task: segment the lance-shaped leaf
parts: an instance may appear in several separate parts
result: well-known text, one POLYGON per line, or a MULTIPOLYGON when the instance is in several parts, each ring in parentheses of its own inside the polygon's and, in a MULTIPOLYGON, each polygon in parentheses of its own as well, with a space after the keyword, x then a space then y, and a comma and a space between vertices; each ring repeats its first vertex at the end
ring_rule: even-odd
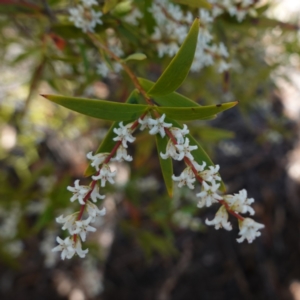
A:
POLYGON ((195 120, 206 119, 216 114, 233 107, 234 106, 238 103, 236 100, 235 102, 231 102, 220 104, 207 106, 197 107, 155 107, 155 110, 162 114, 164 113, 170 118, 177 120, 188 121, 195 120))
MULTIPOLYGON (((192 154, 196 162, 200 164, 204 161, 205 163, 206 161, 207 166, 214 166, 214 165, 209 156, 205 151, 200 144, 191 134, 187 134, 186 137, 188 137, 190 141, 190 145, 197 145, 198 147, 198 149, 192 151, 192 154)), ((220 189, 223 193, 224 192, 226 191, 225 185, 222 180, 221 184, 220 189)), ((181 126, 174 120, 172 120, 172 123, 174 127, 178 127, 180 128, 183 126, 181 126)), ((170 121, 170 119, 167 120, 170 121)))
MULTIPOLYGON (((199 107, 199 104, 198 104, 194 101, 176 92, 173 92, 166 95, 161 96, 161 95, 154 96, 152 97, 155 101, 158 104, 162 106, 181 107, 199 107)), ((138 80, 143 89, 147 92, 152 88, 155 83, 149 80, 142 78, 138 78, 138 80)))
POLYGON ((176 90, 182 83, 188 74, 193 61, 197 43, 199 28, 199 19, 195 19, 187 36, 176 55, 162 74, 153 87, 149 90, 148 94, 151 96, 160 95, 165 95, 170 93, 176 90))
POLYGON ((114 121, 124 121, 134 119, 136 119, 146 111, 150 106, 139 104, 135 105, 124 103, 120 103, 102 100, 87 99, 83 98, 69 97, 53 95, 41 95, 51 101, 70 109, 77 112, 93 117, 100 119, 114 121))
POLYGON ((166 152, 167 142, 168 144, 168 138, 166 137, 162 138, 158 133, 156 136, 156 138, 157 150, 159 158, 161 168, 163 176, 167 191, 170 197, 174 196, 173 195, 173 179, 172 181, 173 170, 172 159, 170 158, 166 159, 162 159, 160 155, 161 152, 164 153, 166 152))

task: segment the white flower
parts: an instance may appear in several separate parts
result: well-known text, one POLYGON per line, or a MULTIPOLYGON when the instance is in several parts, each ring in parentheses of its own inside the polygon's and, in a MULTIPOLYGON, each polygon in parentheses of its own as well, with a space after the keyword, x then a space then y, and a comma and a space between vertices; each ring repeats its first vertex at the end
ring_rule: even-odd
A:
POLYGON ((205 170, 199 173, 199 175, 203 180, 208 182, 221 181, 221 177, 218 174, 219 169, 220 169, 219 165, 214 165, 216 166, 209 166, 209 170, 205 170))
POLYGON ((169 140, 167 145, 166 152, 165 154, 161 152, 160 151, 160 156, 164 159, 166 159, 170 157, 174 159, 174 160, 178 160, 179 155, 175 146, 171 140, 169 140))
POLYGON ((151 120, 151 116, 148 112, 144 117, 143 119, 139 118, 138 121, 141 126, 140 125, 140 130, 144 130, 146 128, 151 129, 151 127, 148 121, 149 121, 150 118, 151 120))
POLYGON ((102 16, 102 12, 97 12, 90 8, 82 6, 83 5, 78 5, 78 6, 74 8, 70 8, 69 11, 70 15, 69 20, 72 21, 77 28, 81 28, 83 32, 94 32, 94 28, 96 27, 97 23, 102 25, 102 20, 99 18, 102 16))
POLYGON ((105 62, 101 62, 96 65, 97 69, 97 74, 101 75, 103 77, 107 77, 110 72, 110 70, 105 62))
POLYGON ((107 209, 103 208, 100 210, 98 209, 96 205, 89 201, 87 201, 86 206, 87 212, 90 217, 91 217, 91 223, 94 222, 97 216, 104 216, 106 214, 106 210, 107 209))
POLYGON ((184 136, 188 134, 189 132, 189 130, 186 124, 184 124, 182 129, 175 127, 171 127, 170 130, 172 134, 173 134, 177 141, 177 144, 183 144, 184 142, 184 136))
POLYGON ((67 237, 67 238, 63 240, 59 237, 56 238, 56 239, 59 244, 59 245, 52 249, 52 252, 61 251, 62 251, 61 255, 61 259, 63 260, 66 258, 70 259, 71 258, 72 258, 75 253, 75 249, 73 248, 72 243, 73 243, 70 237, 67 237))
POLYGON ((229 70, 231 66, 230 64, 223 60, 222 59, 219 63, 218 70, 219 73, 222 73, 229 70))
POLYGON ((62 217, 64 216, 62 215, 57 218, 56 217, 56 222, 60 224, 65 224, 62 227, 63 230, 68 229, 71 234, 75 227, 75 223, 77 219, 78 213, 78 212, 71 215, 67 215, 66 217, 62 217))
POLYGON ((72 234, 79 234, 83 242, 84 241, 86 240, 86 235, 88 231, 93 232, 97 231, 95 230, 97 229, 89 225, 90 221, 91 223, 92 217, 90 216, 89 215, 88 219, 84 220, 85 221, 79 220, 81 221, 76 221, 76 227, 72 234))
POLYGON ((206 166, 206 162, 204 162, 203 160, 202 165, 198 164, 194 159, 192 162, 192 163, 194 167, 197 171, 197 172, 201 172, 204 171, 204 170, 206 166))
POLYGON ((109 154, 110 153, 101 153, 95 154, 93 157, 92 152, 90 152, 85 156, 90 160, 92 160, 91 166, 95 167, 95 168, 98 172, 100 168, 99 167, 105 160, 109 154))
POLYGON ((239 220, 239 227, 240 231, 239 234, 241 237, 236 240, 240 243, 247 239, 248 243, 252 243, 252 242, 255 238, 260 236, 262 234, 257 230, 259 230, 265 227, 264 225, 256 222, 252 219, 250 218, 246 218, 242 221, 239 220))
MULTIPOLYGON (((74 187, 68 186, 67 189, 68 190, 72 192, 73 192, 73 196, 70 199, 71 202, 73 202, 78 199, 78 201, 81 205, 85 205, 85 203, 87 199, 85 199, 89 192, 90 192, 92 188, 88 186, 83 186, 79 185, 79 180, 76 180, 74 183, 74 187)), ((103 199, 106 197, 103 195, 99 194, 99 187, 96 185, 91 193, 89 197, 95 202, 97 202, 97 199, 103 199)))
POLYGON ((209 186, 204 180, 202 183, 202 190, 200 193, 196 194, 196 196, 201 198, 197 206, 200 208, 204 207, 204 206, 208 207, 222 199, 222 197, 221 196, 217 194, 218 189, 220 185, 213 182, 209 186))
POLYGON ((196 181, 195 176, 193 172, 190 167, 186 167, 183 172, 178 177, 174 175, 172 175, 172 179, 175 181, 179 181, 178 187, 180 187, 180 188, 185 185, 187 185, 190 189, 194 189, 194 185, 192 184, 196 181))
POLYGON ((208 23, 212 23, 213 21, 213 17, 211 17, 209 11, 205 9, 200 9, 199 12, 200 16, 200 20, 201 24, 207 25, 208 23))
POLYGON ((175 145, 179 153, 178 159, 176 160, 181 160, 185 157, 189 158, 192 162, 194 159, 194 158, 190 152, 194 150, 198 149, 198 146, 190 146, 189 143, 189 139, 187 138, 185 138, 185 143, 180 145, 175 145))
POLYGON ((115 62, 113 64, 113 69, 115 73, 119 73, 123 68, 122 64, 115 62))
POLYGON ((82 205, 86 204, 85 203, 84 199, 90 190, 91 188, 87 186, 83 186, 79 185, 79 180, 75 180, 74 185, 74 187, 68 186, 67 189, 73 193, 73 195, 70 199, 71 202, 73 202, 78 199, 78 202, 82 205))
POLYGON ((163 128, 169 128, 173 125, 169 123, 165 123, 164 120, 166 116, 164 113, 160 118, 156 119, 152 119, 150 117, 148 120, 148 124, 153 127, 151 129, 149 132, 149 134, 154 135, 158 133, 160 133, 161 137, 163 138, 165 135, 165 129, 163 128))
POLYGON ((225 201, 229 204, 231 210, 241 213, 245 213, 249 212, 251 214, 249 215, 254 215, 255 213, 254 209, 250 206, 254 201, 254 199, 252 198, 247 198, 247 191, 244 189, 243 189, 237 194, 231 195, 227 195, 223 197, 225 201))
POLYGON ((214 225, 217 230, 220 228, 223 228, 229 231, 233 229, 232 228, 231 224, 228 220, 228 213, 224 205, 222 205, 217 212, 214 219, 210 221, 207 219, 206 218, 205 223, 208 225, 214 225))
POLYGON ((84 250, 82 250, 82 245, 80 239, 77 239, 75 244, 73 241, 72 246, 73 248, 76 252, 79 257, 84 258, 88 252, 89 251, 88 249, 84 250))
POLYGON ((135 141, 135 137, 133 137, 131 133, 133 131, 129 128, 132 126, 132 123, 128 124, 125 127, 122 122, 119 123, 120 128, 114 128, 113 130, 117 135, 118 136, 112 139, 115 141, 122 141, 122 143, 123 147, 127 148, 127 142, 129 142, 131 143, 135 141))
POLYGON ((127 150, 128 149, 124 148, 121 144, 117 150, 116 156, 110 160, 113 161, 122 162, 123 160, 127 161, 131 161, 133 160, 132 156, 131 156, 127 154, 127 150))
POLYGON ((135 7, 132 11, 123 18, 125 22, 126 22, 132 25, 138 25, 138 23, 137 19, 141 19, 143 16, 143 15, 140 11, 140 10, 136 8, 135 7))
POLYGON ((116 171, 111 172, 109 165, 105 164, 104 164, 100 171, 98 175, 92 176, 92 179, 95 180, 101 180, 101 187, 104 187, 106 183, 106 181, 108 181, 112 184, 116 183, 115 182, 113 178, 116 174, 116 171))

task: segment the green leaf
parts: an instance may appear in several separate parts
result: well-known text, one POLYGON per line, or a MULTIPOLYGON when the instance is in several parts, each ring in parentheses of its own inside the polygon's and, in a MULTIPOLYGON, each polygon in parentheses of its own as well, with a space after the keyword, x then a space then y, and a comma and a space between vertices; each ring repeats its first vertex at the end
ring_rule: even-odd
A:
POLYGON ((148 93, 150 96, 161 95, 165 95, 170 93, 176 90, 183 82, 187 76, 193 61, 197 43, 199 28, 199 19, 195 19, 188 34, 186 38, 175 57, 172 60, 155 84, 149 91, 148 93))
POLYGON ((187 5, 194 8, 201 8, 211 9, 212 7, 212 6, 208 1, 204 0, 173 0, 173 2, 185 5, 187 5))
POLYGON ((141 53, 136 53, 132 54, 125 58, 123 61, 136 60, 143 60, 147 58, 147 56, 145 54, 141 53))
MULTIPOLYGON (((176 92, 174 92, 170 93, 170 94, 162 96, 153 96, 153 98, 157 104, 158 104, 162 106, 181 107, 197 107, 201 106, 194 101, 176 92)), ((147 92, 152 88, 155 83, 149 80, 142 78, 138 78, 138 80, 143 89, 147 92)))
POLYGON ((156 136, 156 138, 157 150, 159 158, 161 168, 163 176, 167 191, 170 197, 174 196, 173 195, 173 179, 172 181, 173 170, 172 159, 170 158, 166 159, 162 159, 160 155, 161 152, 164 153, 166 152, 166 148, 168 143, 168 138, 166 137, 162 138, 158 133, 156 136))
POLYGON ((187 121, 203 119, 214 116, 216 114, 233 107, 239 102, 236 101, 232 102, 214 105, 209 106, 195 107, 188 107, 190 108, 182 107, 155 107, 155 110, 162 114, 163 113, 164 113, 170 118, 177 120, 182 120, 187 121))
POLYGON ((124 121, 134 119, 138 119, 150 106, 139 104, 135 105, 123 103, 119 103, 102 100, 98 100, 81 98, 69 97, 54 95, 41 95, 51 101, 58 104, 77 112, 93 117, 100 119, 114 121, 124 121))

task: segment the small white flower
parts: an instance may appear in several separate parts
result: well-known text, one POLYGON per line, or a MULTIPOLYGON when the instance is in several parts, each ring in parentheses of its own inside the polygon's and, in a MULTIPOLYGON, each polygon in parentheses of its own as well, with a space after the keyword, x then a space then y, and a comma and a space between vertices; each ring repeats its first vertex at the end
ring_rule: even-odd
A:
POLYGON ((91 218, 91 223, 94 222, 97 216, 104 216, 106 213, 106 209, 104 208, 103 207, 100 211, 96 205, 89 201, 87 201, 86 206, 87 212, 88 214, 91 218))
POLYGON ((189 132, 189 130, 186 124, 184 124, 182 129, 175 127, 171 127, 170 130, 171 132, 175 137, 177 141, 177 144, 182 144, 184 143, 184 139, 185 135, 187 135, 189 132))
POLYGON ((86 204, 85 203, 84 199, 90 190, 91 188, 87 186, 83 186, 79 185, 79 180, 75 180, 74 185, 74 187, 68 186, 67 189, 68 190, 73 193, 73 195, 70 199, 71 202, 74 202, 76 199, 82 205, 86 204))
POLYGON ((199 175, 203 180, 208 182, 221 181, 221 177, 218 174, 219 169, 220 169, 219 165, 214 165, 216 166, 209 166, 209 170, 205 170, 199 173, 199 175))
POLYGON ((230 64, 223 60, 220 60, 218 68, 218 72, 221 73, 222 73, 229 70, 231 66, 230 64))
POLYGON ((178 187, 180 187, 180 188, 185 185, 187 185, 190 189, 194 189, 194 185, 192 184, 196 181, 195 176, 193 172, 190 167, 186 167, 183 172, 178 176, 172 175, 172 179, 179 182, 178 187))
POLYGON ((79 234, 83 242, 84 241, 86 240, 86 235, 88 231, 93 232, 97 231, 95 230, 97 229, 89 225, 90 221, 91 223, 92 218, 90 215, 87 220, 81 221, 76 221, 76 227, 72 234, 79 234))
POLYGON ((127 142, 131 142, 130 143, 134 142, 136 138, 131 135, 132 131, 130 128, 132 125, 132 123, 128 124, 125 126, 124 127, 123 122, 120 122, 119 125, 121 127, 117 128, 114 128, 113 130, 117 135, 118 136, 112 139, 115 141, 122 141, 122 144, 124 148, 127 148, 127 142))
POLYGON ((102 16, 102 12, 97 12, 90 8, 82 6, 83 5, 78 5, 78 6, 74 8, 70 8, 69 11, 70 15, 69 20, 72 21, 77 28, 81 28, 83 32, 94 32, 94 28, 95 28, 97 24, 102 24, 102 20, 99 18, 102 16))
MULTIPOLYGON (((85 199, 87 195, 91 190, 91 187, 87 186, 83 186, 79 185, 79 180, 76 180, 74 183, 74 187, 68 186, 67 189, 68 190, 72 192, 73 192, 73 196, 70 199, 71 202, 73 202, 78 199, 78 201, 81 205, 85 205, 85 203, 87 199, 85 199)), ((95 202, 97 202, 97 199, 103 199, 106 197, 103 195, 99 194, 99 187, 96 185, 90 195, 90 198, 95 202)))
POLYGON ((244 189, 243 189, 237 194, 231 195, 227 195, 223 197, 225 201, 229 204, 231 210, 241 213, 245 213, 249 212, 251 214, 249 215, 254 215, 255 213, 254 209, 250 206, 254 201, 254 199, 252 198, 247 198, 247 191, 244 189))
POLYGON ((201 172, 204 171, 204 170, 206 166, 206 162, 204 162, 203 160, 202 165, 198 164, 194 159, 192 162, 193 165, 197 171, 197 172, 201 172))
POLYGON ((257 230, 259 230, 265 227, 264 225, 256 222, 252 219, 250 218, 246 218, 242 221, 239 220, 239 227, 240 231, 239 234, 241 237, 236 240, 240 243, 247 239, 248 243, 252 243, 255 238, 260 236, 262 234, 257 230))
POLYGON ((106 183, 106 181, 108 181, 112 184, 116 183, 115 182, 113 178, 116 174, 116 171, 111 172, 109 165, 105 164, 104 164, 100 171, 98 175, 92 176, 92 179, 95 180, 101 180, 101 187, 104 187, 106 183))
POLYGON ((201 198, 197 206, 200 208, 204 207, 204 206, 208 207, 222 199, 222 197, 218 194, 217 194, 220 184, 215 184, 217 183, 213 182, 209 186, 204 180, 202 183, 202 191, 199 193, 195 195, 200 198, 201 198))
POLYGON ((132 25, 133 25, 137 26, 139 22, 138 21, 137 19, 139 19, 143 18, 143 14, 141 13, 139 9, 135 8, 132 11, 123 18, 124 21, 132 25))
POLYGON ((148 120, 148 124, 153 127, 151 129, 149 132, 149 134, 154 135, 158 133, 160 133, 161 137, 163 138, 165 135, 165 129, 163 128, 169 128, 173 125, 170 123, 165 123, 164 120, 166 116, 164 113, 160 118, 156 119, 153 119, 149 118, 148 120))
POLYGON ((82 245, 80 239, 77 239, 75 244, 73 241, 72 246, 73 248, 76 252, 79 257, 84 258, 88 252, 89 251, 88 249, 84 250, 82 250, 82 245))
POLYGON ((124 145, 120 145, 118 149, 117 150, 116 156, 110 160, 113 161, 122 162, 123 160, 127 161, 131 161, 133 160, 132 156, 128 155, 127 153, 127 149, 122 146, 124 145))
POLYGON ((105 62, 101 62, 96 65, 97 68, 96 72, 103 77, 107 77, 110 72, 110 70, 105 62))
POLYGON ((167 144, 166 151, 166 153, 165 154, 161 152, 160 151, 160 156, 164 159, 166 159, 170 157, 174 159, 174 160, 178 160, 179 155, 175 146, 171 140, 169 140, 167 144))
POLYGON ((52 252, 62 251, 61 254, 61 259, 63 260, 66 258, 70 259, 71 258, 72 258, 75 253, 75 249, 72 247, 72 243, 73 243, 70 237, 67 237, 67 238, 63 240, 59 237, 56 238, 56 239, 59 244, 59 245, 52 249, 52 252))
POLYGON ((206 218, 205 223, 208 225, 214 225, 217 230, 220 228, 223 228, 229 231, 233 229, 232 228, 231 224, 228 220, 228 213, 224 205, 222 205, 217 212, 214 219, 210 221, 207 219, 206 218))
POLYGON ((211 17, 209 11, 205 9, 200 9, 199 12, 200 16, 200 20, 201 24, 207 25, 208 24, 213 22, 213 17, 211 17))
POLYGON ((71 235, 72 233, 72 232, 75 228, 75 223, 77 219, 78 213, 78 212, 71 215, 67 215, 66 217, 62 217, 64 216, 62 215, 57 218, 56 217, 56 222, 60 224, 65 224, 62 227, 63 230, 68 229, 71 235))
POLYGON ((109 154, 110 153, 101 153, 95 154, 93 157, 92 152, 90 152, 85 156, 90 160, 92 160, 91 166, 94 167, 95 167, 96 170, 99 171, 100 167, 99 167, 105 160, 109 154))
POLYGON ((190 146, 189 143, 189 139, 187 138, 185 138, 185 143, 180 145, 175 145, 179 153, 178 159, 176 160, 181 160, 185 157, 189 158, 192 162, 194 159, 194 158, 190 152, 194 150, 198 149, 198 146, 190 146))
POLYGON ((141 126, 140 125, 140 130, 144 130, 146 128, 150 129, 153 127, 149 124, 148 120, 149 121, 150 118, 151 120, 151 116, 148 112, 144 117, 143 119, 139 118, 138 121, 141 126))

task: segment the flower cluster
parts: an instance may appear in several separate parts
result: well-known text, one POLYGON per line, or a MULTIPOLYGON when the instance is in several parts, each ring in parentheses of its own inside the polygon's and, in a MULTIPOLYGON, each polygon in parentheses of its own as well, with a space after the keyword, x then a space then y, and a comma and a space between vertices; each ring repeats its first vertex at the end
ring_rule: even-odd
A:
POLYGON ((101 11, 96 11, 91 7, 94 5, 98 5, 97 1, 95 0, 81 0, 82 4, 83 5, 78 5, 75 7, 69 9, 69 11, 70 15, 69 20, 74 23, 75 27, 80 28, 81 28, 83 32, 94 32, 94 28, 95 28, 97 24, 102 24, 101 16, 103 15, 101 11))
POLYGON ((100 193, 100 189, 106 186, 107 182, 114 184, 114 178, 116 175, 116 171, 112 171, 109 164, 110 161, 132 161, 132 156, 127 154, 128 143, 133 143, 135 139, 132 134, 139 125, 141 130, 148 129, 151 135, 159 134, 163 138, 170 137, 166 148, 166 153, 159 153, 163 159, 171 158, 178 161, 184 161, 186 167, 179 176, 173 175, 172 179, 178 183, 178 187, 186 186, 193 190, 197 181, 201 184, 201 191, 195 195, 199 198, 198 207, 208 207, 216 203, 221 205, 213 220, 206 220, 206 224, 215 226, 216 229, 223 228, 227 230, 231 230, 232 226, 228 219, 230 213, 238 219, 240 228, 238 242, 246 240, 250 243, 257 237, 261 235, 259 231, 264 225, 257 223, 250 218, 244 218, 240 214, 248 213, 253 216, 255 212, 251 206, 255 199, 247 198, 247 194, 246 190, 242 190, 238 193, 231 195, 221 195, 219 190, 221 183, 221 178, 219 174, 219 166, 209 166, 204 161, 199 164, 195 159, 192 152, 198 149, 198 145, 190 145, 189 131, 186 125, 181 128, 175 127, 170 123, 165 122, 165 114, 154 118, 149 113, 145 113, 137 121, 124 125, 122 121, 113 131, 117 135, 112 139, 116 143, 110 153, 100 153, 93 155, 91 152, 87 154, 87 158, 92 161, 91 166, 95 168, 96 174, 92 176, 92 181, 90 186, 84 186, 79 184, 79 180, 75 181, 74 186, 66 187, 73 194, 69 201, 73 202, 77 200, 81 206, 81 210, 65 217, 62 215, 55 219, 57 223, 62 224, 62 229, 68 231, 70 235, 64 239, 57 237, 57 242, 60 244, 51 250, 54 251, 61 251, 61 259, 74 257, 74 253, 83 258, 88 253, 88 249, 82 250, 81 242, 85 241, 88 232, 95 232, 96 228, 90 225, 95 221, 97 216, 103 216, 105 213, 105 208, 99 210, 94 203, 106 197, 100 193), (87 215, 86 219, 82 219, 85 211, 87 215))
POLYGON ((106 187, 107 181, 111 184, 115 183, 114 178, 116 175, 116 171, 112 171, 109 164, 109 161, 115 161, 119 162, 124 160, 131 161, 132 157, 127 154, 128 143, 132 143, 135 139, 132 135, 133 131, 138 124, 137 120, 136 122, 125 125, 121 121, 119 124, 119 128, 113 128, 116 135, 116 137, 112 139, 117 143, 111 153, 100 153, 93 155, 91 151, 87 154, 87 158, 91 161, 91 166, 95 168, 96 174, 92 176, 92 181, 90 186, 79 185, 79 180, 75 180, 74 186, 68 186, 67 190, 73 193, 72 197, 70 199, 71 203, 77 200, 81 206, 80 210, 70 215, 64 216, 62 215, 56 218, 56 222, 62 225, 62 230, 67 230, 70 235, 64 239, 57 237, 56 240, 60 244, 52 249, 53 252, 60 251, 62 260, 66 258, 70 259, 76 254, 83 258, 88 253, 88 249, 82 250, 82 242, 86 241, 87 232, 95 232, 96 228, 90 225, 95 222, 97 217, 101 217, 105 215, 105 208, 100 209, 93 203, 97 203, 98 199, 102 200, 106 197, 100 193, 100 188, 106 187), (87 216, 85 220, 83 217, 85 212, 87 216))
MULTIPOLYGON (((206 225, 214 225, 216 229, 223 228, 227 230, 231 230, 233 225, 228 221, 230 213, 239 220, 240 238, 236 241, 241 242, 246 239, 250 244, 256 237, 260 236, 259 230, 265 227, 250 218, 245 218, 239 214, 249 213, 250 215, 254 215, 254 209, 250 206, 255 200, 251 198, 247 198, 247 190, 241 190, 238 194, 230 195, 222 195, 219 189, 221 184, 221 178, 219 174, 219 166, 207 166, 207 163, 203 161, 201 164, 195 161, 192 151, 196 150, 199 146, 195 145, 190 145, 190 141, 188 137, 184 137, 190 132, 185 124, 182 129, 170 126, 172 125, 165 123, 166 125, 162 131, 167 133, 170 138, 166 149, 166 153, 159 153, 163 159, 172 158, 175 160, 184 160, 186 167, 179 176, 172 175, 172 179, 177 183, 180 188, 186 185, 189 189, 194 189, 196 180, 201 183, 201 191, 195 195, 199 198, 198 207, 201 208, 205 206, 208 207, 215 203, 222 204, 212 221, 206 220, 206 225)), ((145 123, 152 124, 151 117, 141 122, 145 127, 145 123)))

